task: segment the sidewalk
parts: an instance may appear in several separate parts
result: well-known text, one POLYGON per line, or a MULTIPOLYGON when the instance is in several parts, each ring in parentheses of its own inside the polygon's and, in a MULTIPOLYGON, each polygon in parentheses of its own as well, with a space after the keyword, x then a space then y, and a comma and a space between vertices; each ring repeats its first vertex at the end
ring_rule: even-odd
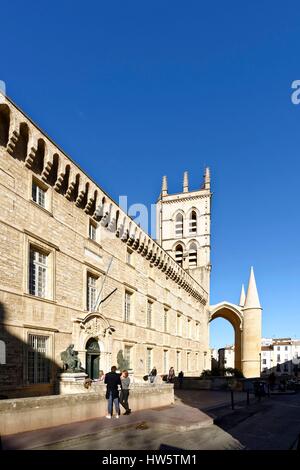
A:
POLYGON ((175 404, 167 407, 137 411, 128 416, 121 415, 119 420, 114 418, 109 420, 104 417, 51 428, 42 429, 34 431, 16 434, 2 437, 2 450, 31 449, 38 448, 52 444, 63 442, 78 438, 91 436, 101 433, 101 436, 110 434, 114 431, 121 431, 129 428, 142 429, 154 428, 164 432, 180 432, 189 431, 209 426, 213 423, 213 418, 204 413, 198 409, 181 403, 176 400, 175 404))

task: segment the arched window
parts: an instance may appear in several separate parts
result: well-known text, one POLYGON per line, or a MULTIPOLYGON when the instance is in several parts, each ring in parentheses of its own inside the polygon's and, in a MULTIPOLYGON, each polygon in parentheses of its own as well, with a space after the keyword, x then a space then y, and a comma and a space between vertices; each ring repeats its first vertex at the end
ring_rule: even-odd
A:
POLYGON ((175 259, 177 263, 181 266, 182 266, 183 260, 183 249, 181 245, 179 244, 178 244, 175 249, 175 259))
POLYGON ((197 245, 194 243, 193 242, 190 246, 189 251, 189 267, 196 267, 197 265, 197 245))
POLYGON ((175 233, 176 237, 182 237, 183 235, 183 215, 179 213, 176 217, 175 228, 175 233))
POLYGON ((0 364, 4 365, 5 363, 6 365, 6 346, 4 341, 2 340, 0 340, 0 364))
POLYGON ((197 233, 197 215, 195 211, 192 211, 190 215, 189 222, 189 232, 190 234, 194 234, 197 233))

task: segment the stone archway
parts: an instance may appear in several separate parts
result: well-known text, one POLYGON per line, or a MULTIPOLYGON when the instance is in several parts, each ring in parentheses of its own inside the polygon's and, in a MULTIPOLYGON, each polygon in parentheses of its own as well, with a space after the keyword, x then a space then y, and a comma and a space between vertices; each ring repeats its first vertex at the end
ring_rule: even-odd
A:
POLYGON ((96 367, 105 372, 109 370, 111 366, 112 344, 112 335, 115 330, 104 316, 97 312, 92 312, 87 314, 85 318, 83 319, 78 318, 73 321, 73 332, 72 336, 75 350, 78 350, 79 355, 83 368, 87 370, 91 366, 87 362, 88 354, 87 356, 88 348, 92 345, 96 355, 99 354, 99 365, 96 367))
POLYGON ((89 378, 93 380, 94 379, 98 379, 99 375, 100 365, 100 354, 101 354, 100 350, 99 343, 96 338, 90 338, 87 343, 86 346, 86 372, 89 378))
POLYGON ((243 316, 242 312, 239 307, 230 303, 224 302, 210 307, 210 311, 209 322, 210 322, 217 318, 222 318, 228 321, 232 326, 234 330, 235 342, 234 340, 235 351, 234 349, 235 359, 235 367, 243 372, 242 359, 242 345, 243 323, 243 316))

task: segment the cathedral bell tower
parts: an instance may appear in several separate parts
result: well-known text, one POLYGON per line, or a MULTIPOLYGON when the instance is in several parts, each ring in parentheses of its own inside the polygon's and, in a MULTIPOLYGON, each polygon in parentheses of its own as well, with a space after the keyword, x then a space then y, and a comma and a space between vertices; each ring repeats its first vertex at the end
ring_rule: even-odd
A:
POLYGON ((210 180, 210 169, 206 168, 202 187, 197 190, 189 190, 188 172, 184 172, 183 183, 183 191, 175 194, 168 194, 167 177, 163 177, 161 193, 156 205, 156 237, 157 241, 176 261, 180 265, 209 293, 210 285, 210 272, 211 268, 210 259, 210 213, 211 201, 210 180))

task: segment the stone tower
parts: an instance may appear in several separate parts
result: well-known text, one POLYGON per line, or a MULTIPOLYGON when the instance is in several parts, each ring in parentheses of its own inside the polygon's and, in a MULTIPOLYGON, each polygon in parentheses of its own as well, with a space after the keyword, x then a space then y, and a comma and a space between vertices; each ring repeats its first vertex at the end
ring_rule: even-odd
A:
POLYGON ((185 270, 189 272, 202 287, 209 293, 210 285, 210 272, 211 268, 210 259, 210 207, 211 203, 210 178, 210 170, 206 167, 202 188, 194 190, 189 190, 188 173, 184 172, 182 192, 174 194, 168 194, 167 177, 163 177, 161 194, 156 205, 156 235, 157 241, 185 270))
POLYGON ((262 313, 262 309, 259 298, 255 279, 253 267, 251 267, 250 275, 247 292, 244 305, 242 306, 243 316, 242 352, 242 370, 246 378, 247 377, 259 377, 261 372, 260 356, 261 348, 261 335, 262 313))

